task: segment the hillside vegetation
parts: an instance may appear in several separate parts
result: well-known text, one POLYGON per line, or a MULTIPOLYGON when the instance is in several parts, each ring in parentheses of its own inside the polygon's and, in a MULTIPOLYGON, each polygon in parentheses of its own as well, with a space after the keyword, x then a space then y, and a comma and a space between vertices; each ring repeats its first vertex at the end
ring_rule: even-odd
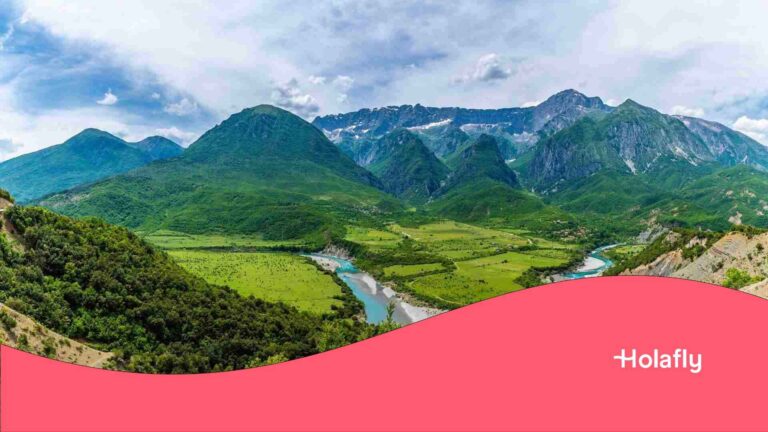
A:
MULTIPOLYGON (((172 373, 226 370, 258 365, 273 359, 290 359, 312 354, 375 334, 375 328, 350 319, 357 311, 356 307, 340 308, 323 316, 303 312, 282 303, 270 303, 250 296, 246 297, 229 288, 211 285, 185 271, 166 254, 158 251, 129 231, 94 219, 74 220, 40 208, 16 207, 4 209, 5 222, 13 225, 24 248, 14 248, 3 234, 0 238, 0 302, 66 337, 84 341, 91 346, 115 354, 111 367, 135 371, 172 373)), ((353 301, 346 296, 342 302, 353 301)))
POLYGON ((340 152, 320 131, 298 117, 274 107, 259 106, 234 115, 204 135, 179 157, 153 164, 90 186, 48 198, 41 203, 62 213, 74 216, 100 216, 109 222, 144 231, 167 229, 194 234, 214 232, 225 233, 258 234, 267 240, 308 238, 316 244, 324 244, 326 237, 343 234, 343 220, 368 220, 377 215, 402 208, 397 199, 380 190, 381 181, 340 152))
POLYGON ((130 143, 108 133, 94 129, 87 129, 62 144, 53 146, 0 163, 0 186, 9 191, 21 202, 25 202, 40 198, 49 194, 96 181, 146 165, 152 161, 174 157, 182 153, 183 148, 167 139, 160 137, 151 137, 137 143, 130 143))

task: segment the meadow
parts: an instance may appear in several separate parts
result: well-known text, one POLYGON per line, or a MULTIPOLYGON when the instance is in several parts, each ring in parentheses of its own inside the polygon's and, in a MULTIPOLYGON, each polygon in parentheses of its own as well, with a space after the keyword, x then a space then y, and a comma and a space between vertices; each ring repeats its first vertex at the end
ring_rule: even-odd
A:
MULTIPOLYGON (((525 231, 499 230, 446 220, 414 226, 391 224, 378 228, 347 226, 345 240, 364 246, 366 258, 357 260, 364 270, 369 271, 379 280, 395 282, 400 290, 409 292, 422 300, 439 307, 455 308, 530 286, 521 277, 532 271, 543 272, 561 268, 579 257, 579 245, 538 238, 525 231)), ((211 283, 229 286, 244 295, 252 295, 270 301, 281 301, 307 311, 318 313, 330 312, 332 306, 341 304, 337 297, 342 291, 329 274, 324 274, 304 258, 293 253, 268 251, 238 251, 238 249, 262 249, 301 246, 299 242, 281 241, 268 241, 252 236, 216 235, 192 235, 170 231, 157 231, 144 237, 167 251, 181 266, 211 283)))
POLYGON ((563 251, 549 250, 533 250, 522 252, 510 252, 474 259, 454 262, 457 267, 455 271, 418 277, 406 282, 406 286, 415 294, 422 298, 437 300, 441 304, 446 304, 457 307, 525 288, 515 280, 530 268, 557 268, 566 264, 570 261, 571 255, 563 251))
POLYGON ((360 244, 372 249, 392 249, 396 247, 403 237, 391 231, 386 231, 378 229, 366 228, 352 226, 348 226, 346 229, 346 233, 345 240, 360 244))
POLYGON ((401 290, 408 291, 426 302, 445 308, 458 307, 524 288, 524 283, 520 278, 528 271, 544 272, 562 268, 580 257, 580 245, 560 242, 535 237, 524 231, 507 231, 482 227, 451 221, 442 221, 413 227, 406 227, 395 224, 387 225, 389 234, 385 231, 362 228, 348 229, 348 240, 367 246, 373 255, 381 255, 385 266, 368 268, 379 278, 396 282, 401 290), (418 263, 408 263, 409 259, 418 260, 418 263))
POLYGON ((333 305, 341 306, 342 302, 336 298, 342 294, 340 286, 336 284, 331 276, 317 269, 307 258, 293 254, 277 252, 227 252, 196 250, 171 250, 167 252, 185 269, 212 284, 228 286, 245 296, 251 295, 268 301, 283 302, 296 307, 301 310, 317 313, 330 312, 333 305))
POLYGON ((254 235, 201 234, 190 234, 168 230, 160 230, 149 233, 139 233, 144 239, 157 246, 165 250, 174 249, 217 248, 270 248, 296 246, 301 246, 302 242, 295 240, 289 240, 277 241, 263 240, 260 236, 254 235))
POLYGON ((385 276, 410 276, 445 270, 445 267, 440 263, 430 263, 428 264, 400 265, 389 266, 384 269, 385 276))

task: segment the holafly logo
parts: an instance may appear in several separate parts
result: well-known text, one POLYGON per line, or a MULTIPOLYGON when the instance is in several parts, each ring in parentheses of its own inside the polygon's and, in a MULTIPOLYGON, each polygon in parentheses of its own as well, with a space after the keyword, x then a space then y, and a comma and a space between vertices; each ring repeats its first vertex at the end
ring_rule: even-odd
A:
POLYGON ((620 354, 613 357, 613 359, 621 362, 621 368, 660 369, 687 369, 692 373, 697 374, 701 372, 702 368, 702 353, 689 353, 687 349, 678 348, 671 354, 662 352, 658 349, 654 349, 651 353, 638 353, 638 350, 633 348, 630 352, 622 348, 620 354))

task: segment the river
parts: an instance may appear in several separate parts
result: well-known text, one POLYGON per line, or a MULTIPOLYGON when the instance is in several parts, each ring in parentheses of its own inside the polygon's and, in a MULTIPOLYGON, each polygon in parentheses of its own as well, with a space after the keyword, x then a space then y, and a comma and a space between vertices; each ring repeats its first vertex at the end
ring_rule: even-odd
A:
MULTIPOLYGON (((419 321, 443 312, 437 309, 415 306, 399 298, 395 291, 378 283, 371 275, 356 268, 351 261, 334 256, 318 254, 308 254, 307 256, 328 270, 334 271, 339 277, 352 291, 355 297, 363 303, 367 323, 380 323, 387 319, 387 307, 392 301, 396 305, 393 314, 393 320, 399 324, 404 325, 419 321)), ((577 279, 600 276, 607 269, 613 265, 613 261, 606 257, 602 252, 619 245, 615 244, 600 247, 589 253, 580 267, 571 272, 553 276, 554 281, 577 279)))
POLYGON ((589 253, 583 262, 582 265, 572 272, 557 275, 554 279, 557 280, 566 280, 577 279, 600 276, 606 270, 614 264, 612 260, 607 257, 603 254, 604 251, 612 248, 618 246, 618 244, 614 244, 612 245, 602 246, 589 253))
POLYGON ((443 311, 435 309, 415 306, 399 298, 395 291, 378 283, 371 275, 356 268, 353 263, 348 260, 333 256, 317 254, 306 255, 327 269, 333 270, 339 277, 352 291, 355 296, 363 303, 367 322, 376 324, 386 320, 387 316, 387 307, 392 301, 396 305, 393 314, 393 320, 402 325, 413 323, 437 314, 443 311))

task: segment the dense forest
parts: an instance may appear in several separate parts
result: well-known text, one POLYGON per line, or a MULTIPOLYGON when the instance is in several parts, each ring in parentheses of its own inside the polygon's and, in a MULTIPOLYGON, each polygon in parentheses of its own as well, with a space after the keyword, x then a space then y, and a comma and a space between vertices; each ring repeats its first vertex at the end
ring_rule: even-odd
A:
MULTIPOLYGON (((269 303, 252 297, 244 297, 229 288, 211 285, 185 272, 164 253, 156 250, 127 229, 113 226, 96 219, 73 220, 41 208, 16 206, 5 210, 6 223, 12 223, 19 235, 19 246, 0 234, 0 302, 62 334, 116 354, 112 367, 131 371, 169 373, 187 373, 228 370, 260 365, 310 355, 363 339, 392 328, 391 323, 376 327, 361 322, 352 316, 356 307, 343 307, 323 316, 312 315, 283 304, 269 303)), ((351 295, 344 298, 345 302, 354 301, 351 295)))

